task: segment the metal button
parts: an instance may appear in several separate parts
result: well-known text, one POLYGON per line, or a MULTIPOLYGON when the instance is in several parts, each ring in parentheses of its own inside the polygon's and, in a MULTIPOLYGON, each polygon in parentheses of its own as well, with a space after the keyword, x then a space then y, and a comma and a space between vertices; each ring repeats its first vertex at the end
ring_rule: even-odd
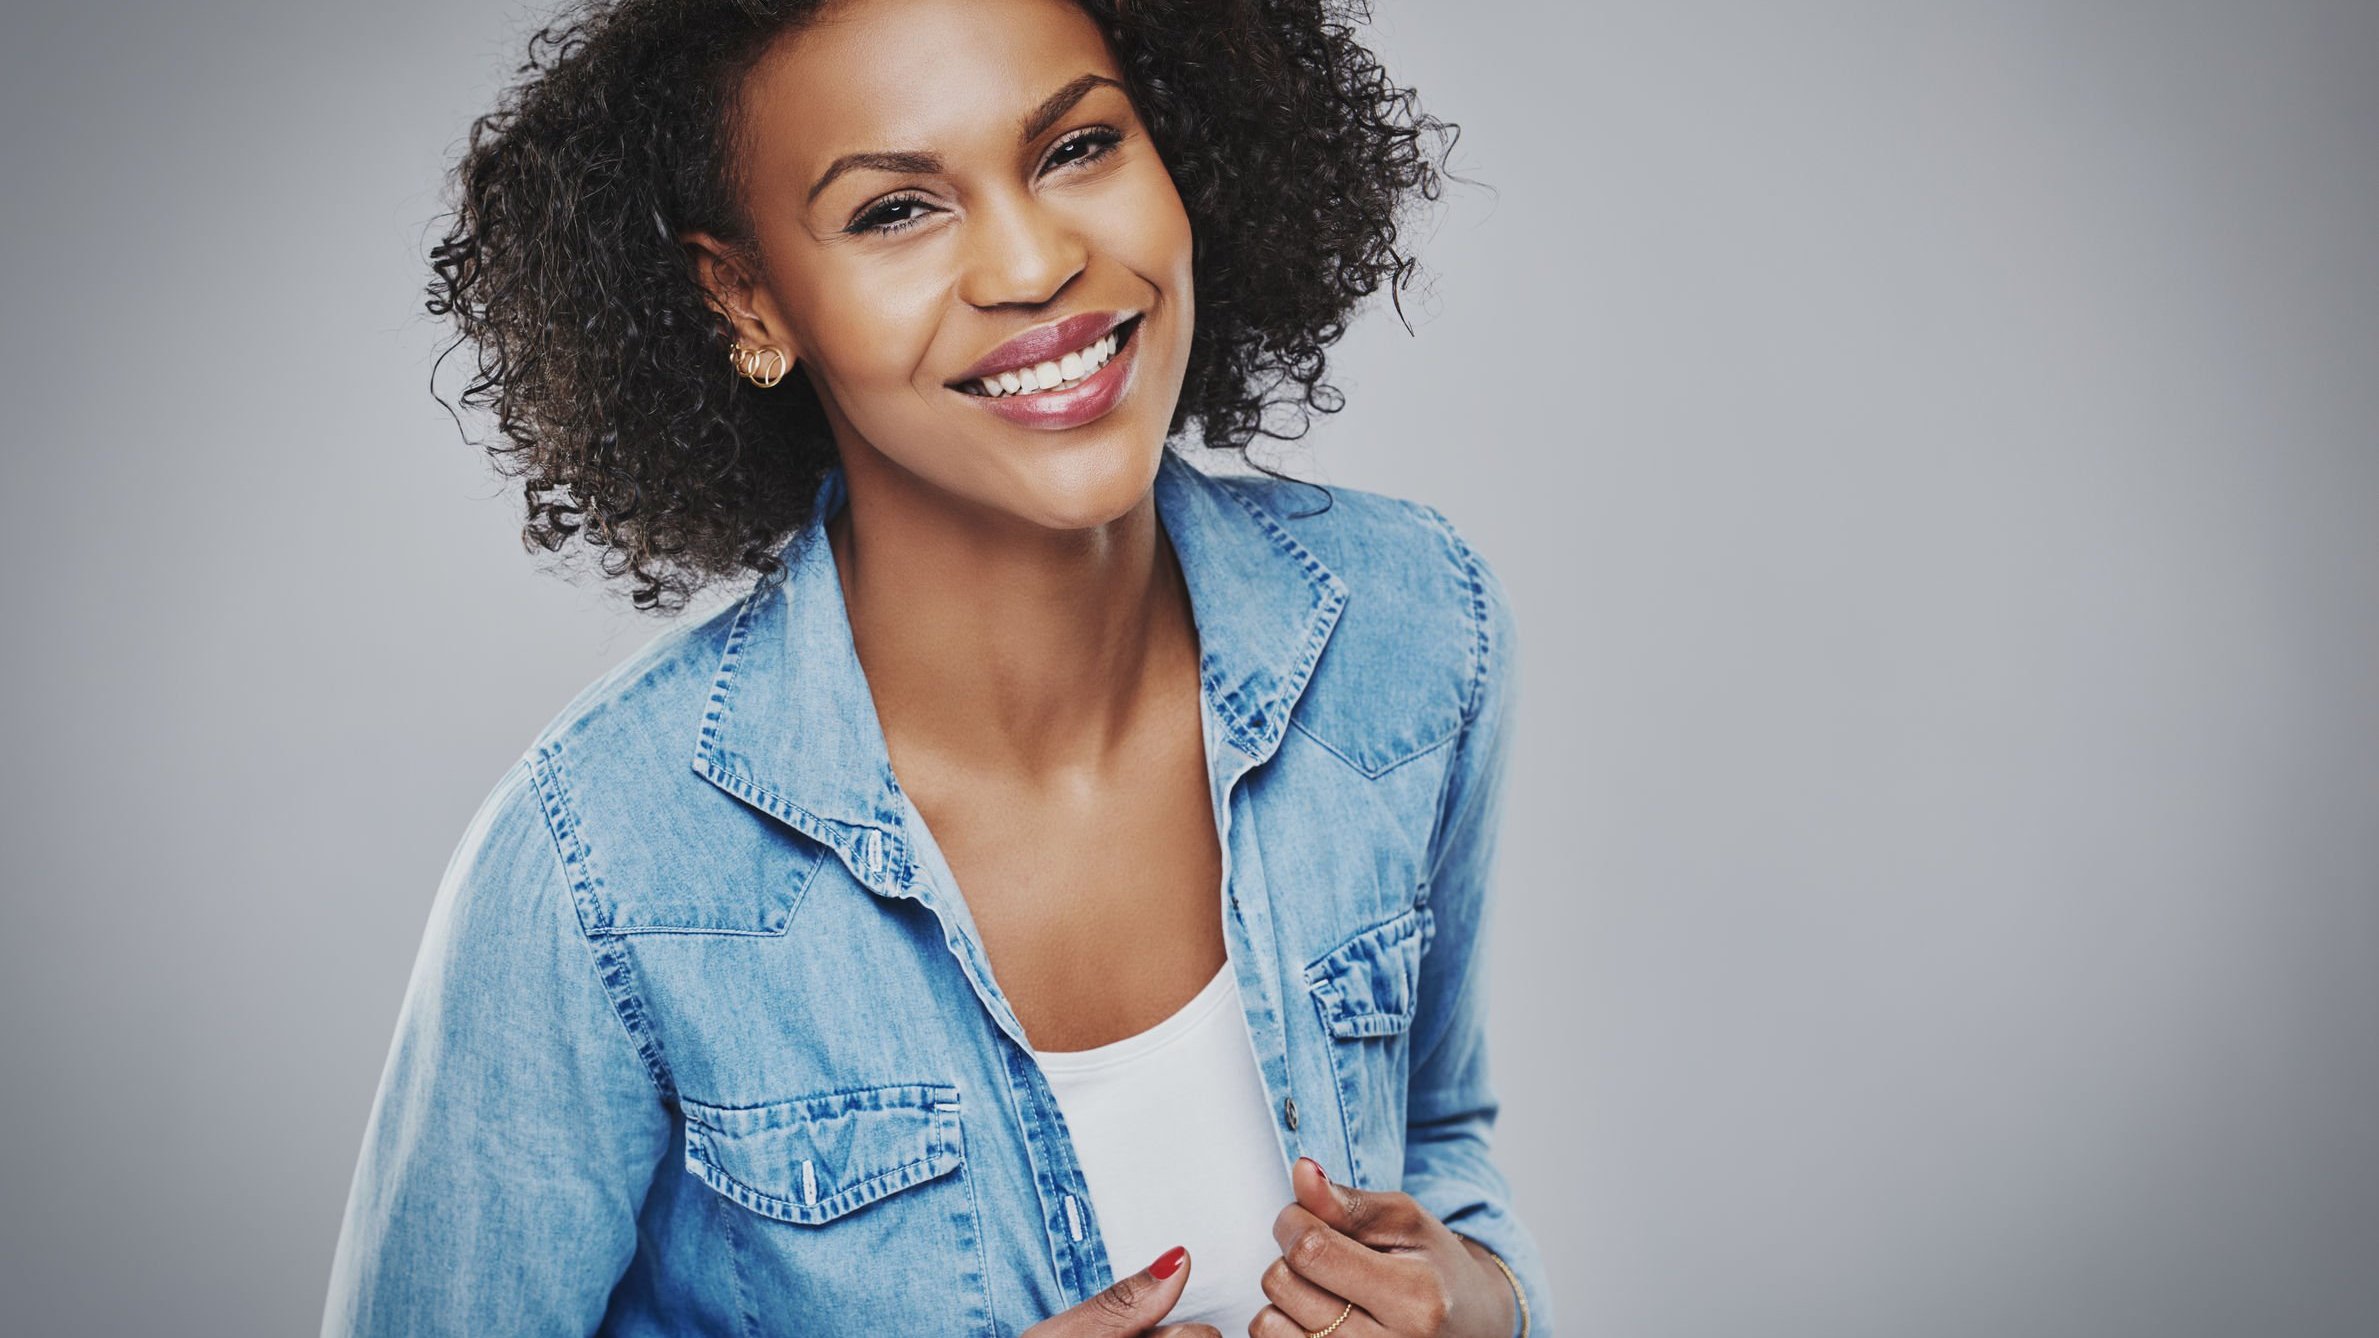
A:
POLYGON ((1284 1099, 1283 1111, 1288 1128, 1293 1131, 1298 1128, 1298 1117, 1296 1104, 1293 1097, 1284 1099))

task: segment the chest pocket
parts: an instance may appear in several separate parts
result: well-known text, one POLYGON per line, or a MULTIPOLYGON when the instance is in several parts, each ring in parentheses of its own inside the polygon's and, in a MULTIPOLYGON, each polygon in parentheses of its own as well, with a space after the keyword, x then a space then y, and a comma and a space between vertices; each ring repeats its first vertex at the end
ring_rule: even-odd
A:
POLYGON ((838 1090, 760 1106, 724 1107, 683 1099, 685 1169, 719 1196, 717 1219, 735 1261, 749 1332, 817 1334, 908 1332, 991 1334, 974 1189, 966 1173, 961 1093, 949 1083, 898 1083, 838 1090), (886 1288, 887 1269, 934 1284, 886 1288))
POLYGON ((1304 968, 1306 986, 1328 1035, 1349 1151, 1350 1173, 1361 1188, 1396 1188, 1400 1184, 1406 1110, 1406 1079, 1423 953, 1434 931, 1432 910, 1418 905, 1362 930, 1304 968))

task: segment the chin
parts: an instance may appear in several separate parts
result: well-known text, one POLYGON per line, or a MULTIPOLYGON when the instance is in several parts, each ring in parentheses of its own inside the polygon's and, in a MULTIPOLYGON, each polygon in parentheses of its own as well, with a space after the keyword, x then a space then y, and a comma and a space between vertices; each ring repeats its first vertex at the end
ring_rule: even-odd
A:
POLYGON ((1143 441, 1087 443, 1088 450, 1052 452, 1024 473, 1019 507, 1044 527, 1056 530, 1085 530, 1107 525, 1131 513, 1149 495, 1162 456, 1162 438, 1152 443, 1143 441))

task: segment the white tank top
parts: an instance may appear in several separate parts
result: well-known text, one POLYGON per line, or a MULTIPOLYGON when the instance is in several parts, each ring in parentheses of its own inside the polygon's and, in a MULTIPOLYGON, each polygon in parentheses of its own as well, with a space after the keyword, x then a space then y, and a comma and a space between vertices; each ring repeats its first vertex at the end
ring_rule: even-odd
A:
MULTIPOLYGON (((1271 1223, 1294 1194, 1275 1136, 1231 960, 1174 1014, 1142 1032, 1086 1051, 1033 1051, 1052 1088, 1080 1163, 1114 1276, 1129 1276, 1178 1243, 1190 1251, 1191 1281, 1162 1324, 1211 1323, 1226 1335, 1246 1332, 1249 1322, 1269 1303, 1260 1286, 1262 1272, 1280 1254, 1271 1223)), ((957 883, 921 815, 904 794, 908 820, 927 868, 947 890, 957 883)))

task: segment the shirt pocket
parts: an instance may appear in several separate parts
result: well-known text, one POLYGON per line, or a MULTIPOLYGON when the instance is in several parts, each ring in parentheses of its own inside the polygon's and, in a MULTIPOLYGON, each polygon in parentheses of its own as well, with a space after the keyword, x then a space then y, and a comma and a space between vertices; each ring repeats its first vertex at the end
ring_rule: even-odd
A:
POLYGON ((1422 956, 1434 928, 1431 910, 1417 905, 1361 930, 1304 967, 1304 979, 1325 1033, 1349 1150, 1349 1173, 1360 1188, 1396 1188, 1401 1180, 1411 1028, 1417 1007, 1422 956))
POLYGON ((686 1170, 719 1195, 717 1219, 732 1257, 750 1333, 881 1334, 886 1331, 987 1334, 992 1331, 974 1188, 967 1173, 960 1094, 953 1084, 893 1083, 849 1088, 756 1106, 720 1106, 684 1099, 686 1170))

